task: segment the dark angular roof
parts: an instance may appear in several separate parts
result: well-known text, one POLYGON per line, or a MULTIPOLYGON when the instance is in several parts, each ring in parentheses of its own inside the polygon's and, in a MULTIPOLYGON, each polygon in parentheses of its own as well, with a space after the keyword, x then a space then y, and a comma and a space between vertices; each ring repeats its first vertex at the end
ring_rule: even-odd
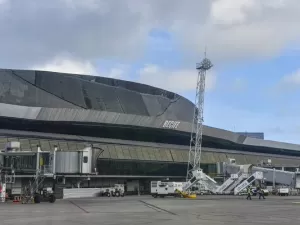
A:
POLYGON ((40 71, 14 70, 0 70, 0 102, 9 104, 33 107, 62 108, 75 109, 86 109, 93 110, 154 117, 163 114, 167 114, 169 119, 184 121, 191 121, 193 112, 193 104, 185 98, 174 93, 147 85, 126 81, 109 78, 81 75, 76 75, 52 72, 40 71))

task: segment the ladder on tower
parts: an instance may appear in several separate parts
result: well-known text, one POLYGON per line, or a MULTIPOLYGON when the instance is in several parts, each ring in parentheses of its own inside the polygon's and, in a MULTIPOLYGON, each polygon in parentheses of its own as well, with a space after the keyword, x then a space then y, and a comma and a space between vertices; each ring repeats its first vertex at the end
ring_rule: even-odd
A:
POLYGON ((193 119, 192 124, 190 144, 188 161, 187 165, 186 182, 183 186, 181 191, 176 190, 183 196, 187 196, 191 198, 196 196, 189 194, 190 188, 201 180, 202 183, 206 184, 209 190, 215 192, 216 188, 216 182, 211 178, 202 172, 200 165, 201 159, 202 144, 203 122, 204 96, 205 92, 205 86, 206 72, 213 66, 210 60, 206 56, 206 50, 205 53, 204 58, 201 62, 196 64, 196 68, 198 72, 196 87, 196 91, 194 109, 193 119))
MULTIPOLYGON (((196 87, 195 103, 194 108, 194 113, 193 117, 191 134, 189 154, 187 169, 186 181, 187 181, 186 187, 190 188, 194 184, 200 180, 196 181, 195 178, 196 172, 200 176, 202 176, 202 171, 200 165, 201 159, 202 145, 203 123, 204 101, 205 90, 205 86, 206 72, 213 66, 210 60, 206 56, 206 50, 204 59, 200 63, 196 64, 196 68, 198 72, 196 87)), ((205 178, 205 176, 202 177, 205 178)))

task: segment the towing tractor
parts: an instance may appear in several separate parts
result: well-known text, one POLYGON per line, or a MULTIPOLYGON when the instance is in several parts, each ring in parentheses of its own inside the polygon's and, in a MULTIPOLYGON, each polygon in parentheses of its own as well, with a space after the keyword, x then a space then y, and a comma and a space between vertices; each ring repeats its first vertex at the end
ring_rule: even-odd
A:
POLYGON ((36 193, 34 196, 34 203, 46 202, 53 203, 56 201, 56 198, 53 192, 53 189, 51 188, 43 188, 43 189, 38 192, 40 193, 36 193))
POLYGON ((124 197, 125 193, 124 185, 119 184, 115 184, 114 187, 100 188, 100 191, 98 195, 99 197, 101 196, 112 197, 110 196, 115 197, 124 197))

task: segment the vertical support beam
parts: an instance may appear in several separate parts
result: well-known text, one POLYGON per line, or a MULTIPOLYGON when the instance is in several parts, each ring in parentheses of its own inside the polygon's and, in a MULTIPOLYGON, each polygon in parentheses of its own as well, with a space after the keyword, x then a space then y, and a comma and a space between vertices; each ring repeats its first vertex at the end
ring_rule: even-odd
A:
POLYGON ((54 149, 52 163, 52 170, 53 176, 52 185, 52 189, 55 193, 56 189, 56 153, 58 149, 58 147, 56 146, 54 146, 54 149))
POLYGON ((53 159, 52 164, 52 168, 53 166, 52 171, 52 172, 55 177, 56 172, 56 168, 55 170, 56 166, 56 153, 58 149, 58 147, 56 146, 54 146, 53 159))
POLYGON ((273 169, 273 189, 275 189, 276 177, 276 171, 274 167, 273 169))
POLYGON ((39 145, 37 145, 37 149, 36 160, 36 181, 35 179, 36 183, 36 188, 38 189, 39 182, 40 166, 40 155, 41 149, 39 145))

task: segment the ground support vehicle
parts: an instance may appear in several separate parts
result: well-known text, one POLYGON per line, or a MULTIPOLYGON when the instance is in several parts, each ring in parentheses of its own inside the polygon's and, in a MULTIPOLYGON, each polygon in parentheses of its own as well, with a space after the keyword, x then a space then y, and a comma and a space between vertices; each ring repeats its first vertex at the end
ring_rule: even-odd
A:
POLYGON ((115 197, 124 197, 125 193, 124 189, 124 185, 119 184, 115 184, 114 187, 100 188, 100 191, 98 196, 115 197))
POLYGON ((184 183, 180 182, 173 182, 155 181, 151 181, 151 195, 155 198, 159 197, 164 198, 162 197, 169 196, 180 197, 180 191, 182 191, 182 188, 184 183))
POLYGON ((151 195, 156 198, 157 197, 173 196, 177 197, 192 198, 196 198, 196 194, 193 192, 191 190, 193 186, 198 185, 205 187, 205 190, 215 193, 218 186, 216 185, 216 181, 207 175, 200 169, 192 171, 192 175, 193 175, 191 179, 190 179, 186 182, 173 182, 155 181, 151 181, 151 195))
POLYGON ((277 190, 277 194, 280 196, 288 196, 289 194, 289 188, 280 188, 277 190))

